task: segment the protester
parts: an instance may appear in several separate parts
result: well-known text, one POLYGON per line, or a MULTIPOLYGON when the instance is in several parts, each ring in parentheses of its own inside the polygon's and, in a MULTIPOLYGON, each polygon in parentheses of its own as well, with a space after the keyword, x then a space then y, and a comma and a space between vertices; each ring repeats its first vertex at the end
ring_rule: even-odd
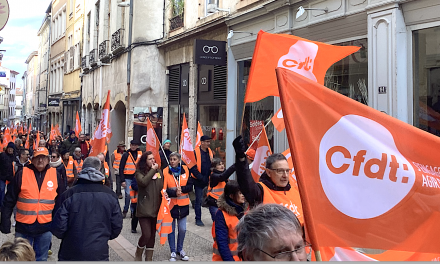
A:
POLYGON ((15 149, 17 150, 21 148, 22 147, 22 143, 21 139, 17 138, 16 138, 14 142, 15 144, 15 149))
POLYGON ((170 150, 171 144, 171 140, 167 139, 163 141, 162 148, 159 152, 159 153, 161 160, 161 170, 169 166, 169 155, 173 152, 170 150))
POLYGON ((17 209, 15 233, 15 237, 23 237, 29 240, 35 251, 37 261, 43 261, 47 260, 48 252, 52 237, 50 230, 54 205, 60 194, 64 192, 61 182, 63 181, 60 174, 54 168, 50 168, 49 163, 49 154, 47 148, 37 148, 32 159, 32 163, 16 174, 13 180, 13 185, 9 188, 2 205, 2 209, 0 231, 6 234, 10 233, 11 221, 11 217, 14 206, 17 205, 17 209))
POLYGON ((80 134, 78 143, 81 150, 81 157, 83 160, 88 157, 90 150, 90 144, 86 140, 85 134, 80 134))
POLYGON ((60 239, 62 239, 58 255, 58 261, 109 261, 109 252, 108 241, 114 239, 119 236, 123 226, 123 221, 121 212, 116 194, 107 187, 101 184, 105 177, 99 170, 101 166, 100 160, 96 157, 87 157, 84 162, 84 167, 78 175, 77 184, 62 194, 56 205, 54 219, 51 229, 52 233, 60 239))
POLYGON ((109 168, 107 163, 105 160, 105 158, 104 153, 99 153, 96 157, 100 160, 101 164, 100 171, 105 177, 103 184, 110 188, 111 188, 111 182, 109 168))
POLYGON ((170 167, 163 169, 164 181, 164 188, 166 185, 166 191, 168 196, 171 200, 171 204, 174 205, 170 211, 171 215, 173 219, 172 224, 172 231, 168 236, 168 240, 171 252, 171 256, 170 261, 176 261, 176 244, 175 233, 176 221, 178 226, 177 249, 177 253, 183 261, 188 261, 189 258, 183 249, 183 245, 186 231, 186 227, 187 217, 189 213, 189 197, 188 193, 192 191, 193 186, 195 179, 189 176, 189 169, 184 165, 180 165, 181 159, 180 154, 174 152, 170 154, 170 167))
POLYGON ((15 163, 15 169, 14 167, 15 174, 16 174, 24 168, 22 167, 24 167, 30 164, 29 155, 29 150, 22 148, 20 148, 18 152, 19 154, 19 155, 15 163))
MULTIPOLYGON (((54 151, 50 155, 50 161, 49 163, 50 167, 55 168, 59 174, 60 174, 62 179, 63 189, 67 189, 68 184, 67 177, 66 168, 63 163, 63 161, 60 154, 58 152, 54 151)), ((60 183, 59 183, 60 185, 62 184, 60 183)))
MULTIPOLYGON (((64 149, 65 150, 69 151, 72 156, 75 149, 75 148, 79 146, 78 143, 78 141, 75 135, 75 131, 71 131, 68 137, 61 143, 60 147, 60 151, 61 153, 64 149)), ((66 133, 65 134, 66 136, 66 133)))
POLYGON ((70 152, 66 150, 62 150, 60 154, 61 154, 63 164, 66 170, 67 182, 67 186, 70 187, 72 186, 75 180, 76 178, 77 180, 77 170, 72 156, 70 156, 70 152))
POLYGON ((289 174, 290 170, 287 160, 283 154, 275 153, 266 158, 266 170, 260 177, 260 183, 255 183, 248 166, 245 156, 246 147, 241 136, 239 136, 232 142, 236 153, 236 168, 237 180, 240 186, 240 189, 251 206, 254 206, 260 203, 290 204, 290 202, 295 200, 295 195, 294 190, 290 184, 289 174))
POLYGON ((45 147, 46 149, 46 145, 47 145, 45 140, 44 139, 40 139, 40 141, 38 143, 38 147, 45 147))
POLYGON ((13 142, 9 142, 7 146, 5 152, 0 153, 0 206, 5 196, 6 186, 6 181, 11 182, 12 182, 14 174, 13 169, 13 164, 16 160, 15 145, 13 142))
POLYGON ((136 215, 138 218, 142 234, 139 239, 135 256, 135 261, 141 261, 144 250, 145 252, 145 261, 152 261, 155 241, 157 216, 159 211, 162 198, 161 192, 164 187, 164 177, 162 172, 158 166, 151 151, 146 151, 141 157, 137 165, 136 176, 135 176, 138 187, 138 201, 136 215))
POLYGON ((248 212, 240 220, 236 228, 238 235, 238 255, 242 261, 306 261, 310 259, 311 246, 303 239, 303 230, 299 221, 293 212, 282 205, 274 204, 264 204, 256 207, 248 212))
POLYGON ((238 245, 237 240, 237 233, 235 228, 239 221, 243 216, 248 206, 243 195, 240 190, 237 182, 233 180, 227 182, 224 188, 224 193, 217 199, 218 209, 216 215, 216 220, 212 227, 212 231, 214 240, 212 261, 239 261, 237 250, 238 245))
POLYGON ((125 218, 129 208, 130 200, 129 191, 129 187, 133 178, 134 178, 136 169, 136 165, 138 161, 141 157, 142 153, 139 149, 140 142, 134 140, 130 141, 130 149, 122 155, 120 163, 119 172, 120 177, 121 175, 121 186, 124 187, 125 193, 125 203, 123 211, 123 217, 125 218))
POLYGON ((35 253, 32 247, 26 239, 22 238, 18 237, 20 238, 16 238, 12 241, 6 241, 0 248, 0 261, 34 261, 36 260, 35 255, 35 253))
POLYGON ((118 145, 116 150, 112 153, 111 158, 110 158, 115 177, 116 183, 116 195, 117 193, 119 199, 122 199, 121 184, 121 178, 119 174, 119 170, 121 158, 125 151, 125 143, 124 141, 120 141, 118 145))
POLYGON ((131 219, 131 232, 133 233, 137 233, 138 218, 136 215, 137 211, 138 195, 138 187, 136 179, 136 177, 134 177, 131 183, 130 188, 130 195, 131 201, 130 208, 133 213, 132 212, 131 219))
POLYGON ((78 147, 76 147, 73 153, 73 156, 74 164, 76 168, 78 175, 81 172, 83 164, 83 159, 81 157, 81 149, 78 147))
POLYGON ((225 172, 225 166, 223 162, 220 158, 213 158, 211 166, 212 173, 209 179, 209 184, 207 194, 207 204, 209 205, 209 209, 211 216, 212 221, 214 222, 216 217, 216 213, 218 209, 217 204, 217 200, 223 192, 223 188, 224 189, 229 177, 235 172, 235 164, 231 165, 225 172))
POLYGON ((209 149, 211 138, 205 135, 200 138, 201 143, 200 147, 199 147, 194 150, 195 156, 197 162, 197 166, 192 168, 191 172, 193 177, 195 178, 194 184, 195 198, 195 222, 197 226, 205 226, 201 219, 201 208, 203 197, 203 189, 208 185, 209 177, 211 173, 211 161, 213 157, 212 149, 209 149))

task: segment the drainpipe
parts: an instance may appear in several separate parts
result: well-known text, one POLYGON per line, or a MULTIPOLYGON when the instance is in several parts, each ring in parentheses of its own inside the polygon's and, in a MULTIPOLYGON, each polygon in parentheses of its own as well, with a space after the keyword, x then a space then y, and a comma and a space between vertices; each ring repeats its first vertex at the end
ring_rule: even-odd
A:
POLYGON ((127 69, 127 107, 126 130, 125 141, 128 142, 128 134, 131 116, 131 109, 130 105, 131 95, 130 84, 131 78, 130 80, 131 74, 131 54, 132 34, 133 14, 133 7, 134 1, 130 0, 129 26, 128 43, 128 48, 127 69))

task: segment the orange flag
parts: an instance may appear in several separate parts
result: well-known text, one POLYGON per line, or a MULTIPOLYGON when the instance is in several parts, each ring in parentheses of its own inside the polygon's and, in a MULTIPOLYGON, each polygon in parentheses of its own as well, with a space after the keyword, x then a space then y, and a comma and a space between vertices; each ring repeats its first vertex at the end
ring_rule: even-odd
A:
POLYGON ((29 124, 29 129, 27 135, 26 143, 25 144, 25 148, 29 150, 30 150, 31 146, 30 145, 29 137, 31 129, 31 124, 29 124))
POLYGON ((157 136, 149 118, 147 118, 147 128, 146 151, 151 151, 153 154, 157 164, 161 167, 161 161, 159 152, 160 146, 160 142, 157 136))
POLYGON ((23 128, 21 124, 18 129, 18 133, 21 134, 23 134, 23 128))
POLYGON ((421 253, 440 253, 438 244, 440 215, 440 162, 437 154, 440 148, 440 139, 435 136, 328 89, 296 73, 283 69, 277 69, 277 74, 286 130, 305 213, 306 225, 315 250, 324 247, 343 247, 347 245, 351 247, 400 250, 421 253), (337 235, 333 235, 328 230, 332 230, 337 235))
POLYGON ((79 138, 79 136, 82 130, 79 116, 78 112, 77 110, 76 116, 75 131, 76 136, 79 138))
POLYGON ((198 122, 197 135, 196 143, 195 148, 199 147, 201 144, 201 140, 200 140, 203 135, 203 131, 200 125, 200 122, 198 122))
POLYGON ((108 139, 108 135, 107 134, 109 131, 110 115, 109 117, 110 109, 110 90, 108 90, 107 100, 106 101, 102 110, 101 119, 100 123, 98 125, 95 130, 93 139, 90 144, 91 149, 89 155, 90 156, 95 156, 102 152, 102 154, 105 150, 105 145, 108 139))
POLYGON ((283 116, 282 109, 280 108, 274 115, 271 119, 274 126, 277 131, 282 132, 284 129, 285 128, 283 116))
POLYGON ((7 128, 3 131, 5 131, 4 141, 6 142, 5 148, 6 146, 9 142, 12 142, 12 138, 10 133, 10 129, 8 128, 7 128))
POLYGON ((291 35, 283 34, 271 34, 261 30, 258 34, 248 81, 245 99, 245 103, 258 101, 269 96, 279 96, 275 72, 275 68, 280 67, 284 68, 302 75, 309 79, 324 85, 324 77, 329 67, 336 62, 360 49, 360 47, 346 46, 336 46, 318 42, 312 41, 291 35))
POLYGON ((56 136, 61 136, 61 133, 59 129, 59 124, 56 124, 55 128, 56 136))
POLYGON ((185 115, 184 113, 183 119, 181 137, 180 152, 182 157, 182 161, 191 169, 192 167, 196 165, 196 161, 194 151, 189 132, 185 115))
POLYGON ((295 188, 299 188, 297 187, 297 183, 294 168, 291 156, 290 149, 289 147, 287 150, 286 150, 282 153, 286 158, 288 162, 290 170, 290 179, 295 183, 294 186, 295 188))
MULTIPOLYGON (((157 218, 156 229, 159 235, 160 239, 160 245, 164 245, 166 241, 168 236, 172 231, 172 226, 171 226, 173 219, 170 213, 170 211, 172 208, 168 201, 165 198, 163 194, 162 196, 162 200, 158 214, 157 218)), ((164 194, 166 191, 164 188, 162 191, 164 194)))
POLYGON ((51 144, 52 140, 56 140, 56 132, 53 126, 53 124, 51 124, 51 128, 49 141, 51 144))
POLYGON ((259 139, 257 148, 252 166, 251 173, 255 182, 259 182, 259 179, 262 174, 265 170, 266 166, 266 158, 272 154, 268 140, 265 128, 264 129, 264 125, 259 139))
POLYGON ((41 132, 37 131, 36 140, 34 142, 34 149, 36 149, 38 147, 40 139, 40 133, 41 132))

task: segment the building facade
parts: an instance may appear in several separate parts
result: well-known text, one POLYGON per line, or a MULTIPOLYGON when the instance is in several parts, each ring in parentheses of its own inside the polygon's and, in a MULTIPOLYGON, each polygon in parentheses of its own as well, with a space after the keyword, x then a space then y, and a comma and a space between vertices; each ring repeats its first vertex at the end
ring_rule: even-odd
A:
POLYGON ((66 72, 67 66, 67 62, 65 59, 65 37, 67 18, 66 11, 67 13, 67 0, 52 0, 51 23, 51 28, 50 41, 51 45, 50 50, 50 75, 48 97, 48 127, 52 124, 62 124, 63 119, 62 112, 62 108, 60 105, 60 101, 63 93, 64 81, 64 75, 66 72))
POLYGON ((8 120, 9 118, 8 124, 11 125, 15 124, 16 122, 16 92, 17 90, 16 85, 17 77, 19 74, 18 72, 11 70, 10 73, 10 85, 9 104, 9 115, 8 120))
POLYGON ((35 51, 30 54, 25 62, 27 65, 26 77, 25 86, 26 84, 25 92, 26 90, 25 97, 25 118, 27 126, 28 128, 31 123, 34 128, 36 124, 34 121, 36 117, 35 115, 36 99, 37 78, 38 74, 38 68, 39 62, 38 51, 35 51))
POLYGON ((15 115, 15 124, 17 124, 23 121, 23 107, 24 103, 23 90, 22 88, 16 88, 15 101, 15 111, 14 109, 15 115))

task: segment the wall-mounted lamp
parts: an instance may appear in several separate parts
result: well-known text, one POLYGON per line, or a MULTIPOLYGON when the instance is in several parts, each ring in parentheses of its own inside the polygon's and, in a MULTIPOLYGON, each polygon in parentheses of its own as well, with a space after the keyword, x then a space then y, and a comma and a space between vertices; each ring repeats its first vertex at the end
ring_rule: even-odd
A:
POLYGON ((296 15, 296 19, 297 19, 302 16, 305 12, 307 9, 307 11, 309 10, 313 10, 324 11, 325 13, 329 13, 327 12, 329 11, 327 7, 323 9, 319 8, 305 8, 302 6, 300 6, 297 11, 296 15))
POLYGON ((231 39, 233 37, 234 33, 246 33, 251 35, 251 37, 254 33, 251 32, 239 31, 230 30, 228 34, 227 39, 231 39))
POLYGON ((124 2, 119 2, 117 5, 120 7, 129 7, 130 5, 130 3, 128 2, 122 1, 124 2))

